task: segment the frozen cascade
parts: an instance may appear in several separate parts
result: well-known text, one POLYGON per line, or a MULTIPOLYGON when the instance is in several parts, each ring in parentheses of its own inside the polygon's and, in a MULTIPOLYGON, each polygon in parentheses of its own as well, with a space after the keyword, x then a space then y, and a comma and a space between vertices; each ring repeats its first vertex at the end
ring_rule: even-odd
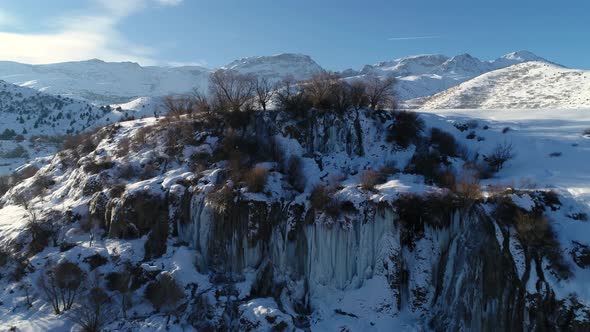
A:
MULTIPOLYGON (((193 196, 191 207, 191 223, 186 225, 178 225, 179 235, 183 241, 190 243, 198 252, 197 264, 202 271, 212 267, 217 269, 215 257, 220 255, 228 259, 222 264, 225 271, 239 273, 247 269, 257 269, 264 258, 268 257, 279 274, 286 275, 294 279, 304 277, 312 289, 314 285, 331 286, 339 289, 356 288, 362 285, 363 281, 371 277, 376 273, 383 273, 383 261, 389 259, 391 247, 390 243, 395 237, 395 215, 391 209, 382 209, 375 213, 374 219, 366 222, 354 222, 352 229, 344 229, 339 224, 328 225, 320 222, 304 225, 291 241, 284 234, 285 225, 274 225, 268 240, 260 239, 252 242, 246 227, 236 227, 222 230, 214 229, 222 224, 216 224, 216 213, 203 194, 199 193, 193 196), (225 244, 224 252, 218 252, 220 242, 225 244), (221 235, 226 238, 214 238, 221 235)), ((250 213, 246 210, 240 211, 245 218, 239 222, 243 224, 265 222, 248 220, 250 213)))

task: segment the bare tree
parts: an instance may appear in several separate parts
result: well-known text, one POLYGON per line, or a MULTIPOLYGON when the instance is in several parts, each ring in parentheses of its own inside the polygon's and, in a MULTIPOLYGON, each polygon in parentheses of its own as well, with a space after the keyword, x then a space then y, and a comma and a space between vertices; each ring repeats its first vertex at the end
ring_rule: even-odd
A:
POLYGON ((193 100, 187 96, 168 96, 164 98, 163 105, 166 110, 168 115, 174 117, 179 117, 182 115, 191 113, 193 108, 193 100))
POLYGON ((93 286, 88 292, 79 305, 75 307, 72 319, 81 327, 83 332, 98 332, 102 331, 104 327, 116 317, 112 309, 111 300, 107 293, 101 288, 97 286, 93 286))
POLYGON ((326 72, 322 72, 313 76, 305 85, 311 102, 313 107, 320 109, 330 109, 332 106, 332 97, 334 85, 339 81, 339 77, 334 74, 326 72))
POLYGON ((347 110, 352 106, 351 91, 351 87, 349 83, 343 80, 337 80, 332 86, 331 92, 331 96, 332 106, 336 111, 343 112, 347 110))
POLYGON ((395 100, 394 87, 396 80, 394 76, 390 75, 384 78, 381 78, 375 75, 370 74, 366 76, 367 87, 366 88, 366 95, 368 102, 369 107, 374 110, 382 107, 386 107, 395 108, 395 100))
POLYGON ((369 101, 367 95, 367 84, 363 80, 357 79, 350 83, 350 101, 353 107, 357 110, 367 107, 369 105, 369 101))
POLYGON ((127 268, 122 272, 115 272, 108 274, 106 278, 107 282, 107 287, 109 290, 118 292, 120 296, 120 305, 123 318, 127 318, 127 309, 131 306, 130 291, 130 287, 131 275, 129 267, 125 267, 127 268))
POLYGON ((58 314, 71 308, 81 289, 85 280, 85 273, 76 264, 65 261, 50 269, 37 280, 37 284, 53 307, 55 314, 58 314))
POLYGON ((496 145, 496 146, 489 155, 484 155, 484 159, 488 164, 491 169, 495 172, 497 172, 502 169, 503 165, 509 160, 514 158, 516 155, 514 151, 513 144, 505 142, 504 143, 500 143, 496 145))
POLYGON ((217 105, 220 109, 236 112, 242 111, 244 107, 248 105, 254 99, 255 86, 253 77, 250 75, 245 75, 233 70, 224 70, 220 69, 210 75, 209 82, 210 95, 214 98, 217 105))
POLYGON ((209 113, 211 110, 211 104, 206 94, 201 93, 199 89, 195 88, 192 93, 194 105, 194 111, 197 113, 209 113))
POLYGON ((268 103, 272 100, 276 92, 277 88, 277 84, 272 83, 268 78, 264 77, 258 77, 255 81, 255 87, 256 101, 263 111, 266 111, 268 103))
POLYGON ((282 79, 275 95, 275 101, 280 108, 288 112, 302 113, 306 111, 311 107, 306 88, 295 80, 293 76, 289 75, 282 79))

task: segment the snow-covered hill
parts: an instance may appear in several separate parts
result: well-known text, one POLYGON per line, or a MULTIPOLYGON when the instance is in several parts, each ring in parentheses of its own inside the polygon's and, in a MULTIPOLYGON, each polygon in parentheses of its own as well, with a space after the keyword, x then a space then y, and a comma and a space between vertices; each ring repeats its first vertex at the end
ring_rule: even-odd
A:
MULTIPOLYGON (((197 66, 171 67, 144 67, 131 62, 110 63, 95 59, 93 60, 43 65, 30 65, 11 62, 0 62, 0 79, 19 85, 33 88, 47 93, 81 99, 100 105, 126 103, 141 97, 160 97, 165 95, 187 93, 196 88, 202 91, 207 91, 209 73, 215 70, 197 66)), ((547 61, 529 52, 522 51, 511 53, 492 61, 481 61, 466 54, 456 56, 451 58, 441 55, 425 55, 411 56, 364 67, 362 70, 347 70, 342 73, 349 77, 372 73, 379 75, 393 74, 399 79, 398 94, 402 100, 430 95, 444 90, 485 72, 525 61, 547 61)), ((234 61, 222 67, 245 73, 251 73, 268 77, 274 80, 290 74, 301 81, 324 69, 307 55, 285 53, 271 56, 262 56, 245 58, 234 61)))
POLYGON ((210 70, 202 67, 190 66, 172 68, 164 67, 143 67, 135 63, 126 62, 116 63, 110 63, 95 59, 93 60, 43 65, 28 65, 10 62, 0 62, 0 79, 19 85, 33 88, 47 93, 81 99, 98 104, 106 104, 125 103, 139 97, 148 96, 161 96, 169 94, 191 91, 194 87, 205 88, 210 70))
POLYGON ((514 111, 421 113, 422 122, 407 113, 363 110, 340 113, 310 110, 306 117, 280 111, 252 112, 233 128, 222 113, 202 114, 195 117, 153 118, 124 122, 101 130, 92 149, 71 149, 54 156, 33 176, 20 182, 0 199, 0 323, 11 330, 75 331, 81 308, 92 305, 90 287, 99 287, 112 301, 99 308, 106 330, 179 331, 497 331, 587 331, 590 327, 590 245, 588 241, 590 185, 585 167, 590 161, 590 141, 581 134, 590 124, 589 112, 555 110, 542 112, 514 111), (87 280, 75 296, 74 306, 56 315, 50 304, 53 295, 45 287, 64 261, 75 264, 87 280), (475 181, 467 170, 484 161, 482 157, 504 142, 512 142, 515 155, 491 178, 475 181), (446 188, 436 186, 430 178, 439 174, 446 188), (396 138, 414 137, 405 148, 396 138), (413 137, 408 128, 423 124, 413 137))
POLYGON ((528 51, 510 53, 491 61, 482 61, 468 54, 457 55, 451 58, 441 55, 418 55, 401 58, 386 62, 366 66, 357 74, 373 74, 381 76, 391 74, 398 78, 397 92, 400 99, 405 100, 426 96, 445 90, 484 73, 516 64, 531 61, 550 62, 528 51))
POLYGON ((527 109, 550 108, 586 108, 590 106, 590 71, 569 69, 556 65, 544 62, 533 61, 514 65, 484 74, 447 90, 426 98, 422 100, 422 108, 431 109, 475 108, 494 109, 512 108, 527 109))
POLYGON ((51 155, 61 146, 60 136, 78 134, 88 130, 127 119, 133 119, 158 115, 162 113, 161 99, 155 98, 140 98, 127 104, 98 107, 88 102, 59 95, 54 95, 42 92, 26 87, 19 86, 0 80, 0 175, 10 173, 27 160, 51 155))
POLYGON ((310 56, 299 54, 279 54, 281 55, 251 57, 235 60, 222 68, 234 70, 243 73, 249 73, 267 77, 273 80, 278 80, 288 75, 292 75, 296 80, 305 80, 324 70, 321 66, 316 63, 310 56))
MULTIPOLYGON (((132 62, 111 63, 94 59, 88 61, 72 62, 44 65, 29 65, 10 62, 0 62, 0 78, 11 83, 36 89, 47 93, 81 99, 97 104, 115 104, 126 103, 141 97, 159 97, 171 94, 177 94, 190 92, 196 88, 202 91, 207 91, 209 74, 214 70, 196 66, 170 67, 144 67, 132 62)), ((280 54, 273 56, 257 57, 241 59, 233 62, 224 67, 244 73, 254 73, 277 79, 286 75, 292 75, 298 79, 306 79, 323 69, 308 56, 293 54, 280 54)))

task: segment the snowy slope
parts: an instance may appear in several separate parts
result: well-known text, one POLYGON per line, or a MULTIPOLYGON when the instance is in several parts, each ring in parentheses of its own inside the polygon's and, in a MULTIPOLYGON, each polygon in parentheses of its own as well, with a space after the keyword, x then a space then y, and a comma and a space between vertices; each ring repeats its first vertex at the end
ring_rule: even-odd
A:
POLYGON ((590 71, 574 70, 543 62, 534 61, 515 65, 487 73, 425 99, 422 108, 431 109, 462 108, 485 108, 489 109, 516 108, 524 109, 553 108, 582 108, 590 106, 590 71))
POLYGON ((0 79, 19 85, 29 87, 55 95, 59 94, 70 97, 82 99, 99 104, 109 104, 127 102, 138 97, 147 96, 160 96, 175 93, 191 91, 195 87, 203 88, 207 81, 210 70, 202 67, 190 66, 173 68, 161 67, 143 67, 135 63, 126 62, 116 63, 110 63, 95 59, 86 61, 61 63, 44 65, 28 65, 10 62, 0 62, 0 79))
MULTIPOLYGON (((196 66, 172 67, 144 67, 132 62, 110 63, 95 59, 93 60, 42 65, 30 65, 11 62, 0 62, 0 79, 19 85, 33 88, 47 93, 81 99, 97 104, 113 104, 126 103, 141 97, 159 97, 170 94, 177 94, 189 92, 196 88, 202 91, 207 91, 208 77, 212 69, 196 66)), ((398 92, 399 97, 404 100, 434 94, 488 71, 527 61, 547 61, 529 52, 521 51, 511 53, 492 61, 482 61, 465 54, 451 58, 441 55, 417 55, 365 66, 361 71, 351 70, 343 71, 343 75, 349 77, 373 73, 379 75, 393 74, 399 79, 398 92)), ((242 72, 265 76, 274 80, 289 75, 301 80, 310 78, 314 74, 324 69, 307 55, 286 53, 269 56, 250 57, 236 60, 222 67, 242 72)))
POLYGON ((371 66, 365 66, 359 74, 392 75, 398 78, 397 92, 400 99, 404 100, 431 95, 457 85, 472 78, 487 72, 523 62, 533 61, 550 62, 527 51, 520 51, 507 54, 497 59, 489 61, 482 61, 468 54, 457 55, 451 58, 441 55, 418 55, 401 58, 386 62, 382 62, 371 66))
POLYGON ((129 119, 153 116, 155 111, 160 109, 161 100, 156 98, 140 98, 129 103, 107 107, 98 107, 88 102, 58 95, 54 95, 0 81, 0 174, 4 175, 13 171, 27 160, 48 156, 56 152, 60 145, 59 136, 76 134, 125 119, 129 119))
MULTIPOLYGON (((276 144, 290 156, 299 156, 304 167, 301 176, 309 182, 302 192, 294 191, 281 172, 280 162, 266 161, 257 165, 269 169, 268 182, 262 193, 253 193, 242 187, 238 189, 243 209, 236 209, 238 218, 212 219, 210 202, 204 200, 226 168, 224 161, 214 162, 204 172, 195 172, 189 162, 195 156, 210 155, 221 142, 210 122, 196 131, 192 122, 185 131, 182 120, 169 122, 153 118, 124 122, 91 153, 69 163, 67 154, 53 158, 36 176, 19 184, 12 192, 26 192, 42 174, 56 182, 31 202, 40 217, 79 214, 80 218, 64 221, 58 240, 63 246, 48 244, 45 249, 30 256, 21 281, 0 278, 0 323, 26 331, 74 329, 71 315, 54 315, 34 281, 42 275, 45 263, 68 260, 79 264, 88 274, 105 275, 132 265, 141 286, 129 293, 132 305, 126 318, 115 312, 109 330, 176 331, 199 331, 208 319, 215 327, 230 319, 236 322, 235 330, 295 330, 296 323, 315 331, 376 331, 489 330, 432 327, 426 322, 434 312, 430 304, 448 297, 452 304, 441 312, 465 318, 454 310, 489 308, 485 316, 504 308, 495 302, 496 291, 522 283, 527 286, 522 292, 533 303, 548 292, 554 307, 566 308, 568 299, 579 301, 562 323, 567 324, 590 308, 590 266, 580 267, 573 254, 579 244, 588 246, 589 223, 568 216, 590 213, 590 184, 585 167, 590 161, 590 141, 581 134, 590 124, 590 113, 573 110, 506 111, 460 110, 437 111, 421 113, 427 128, 436 127, 448 132, 473 153, 488 153, 497 143, 512 142, 517 155, 493 178, 480 182, 486 196, 497 184, 516 193, 507 196, 523 209, 531 209, 534 192, 552 189, 559 195, 560 205, 545 211, 557 236, 563 258, 570 268, 573 276, 562 280, 553 275, 547 262, 511 283, 487 284, 485 280, 504 277, 478 265, 480 258, 495 268, 503 256, 509 256, 510 268, 500 272, 524 271, 526 267, 522 246, 513 228, 507 228, 503 221, 458 219, 448 226, 425 227, 416 231, 415 247, 399 246, 406 230, 387 209, 387 204, 403 193, 437 191, 424 183, 421 175, 392 173, 371 191, 360 189, 361 171, 393 161, 402 170, 415 150, 414 145, 403 151, 386 142, 384 134, 391 120, 383 113, 376 117, 373 111, 350 112, 343 118, 320 114, 311 121, 321 118, 306 135, 298 135, 296 123, 269 112, 265 123, 282 125, 290 131, 276 131, 276 144), (140 222, 149 215, 120 214, 134 209, 133 194, 151 193, 169 204, 170 225, 178 230, 167 237, 165 253, 160 257, 143 259, 149 234, 131 239, 102 235, 98 227, 91 234, 83 227, 91 208, 100 216, 100 197, 106 197, 113 223, 140 222), (336 182, 333 197, 347 203, 348 209, 333 219, 320 212, 310 219, 280 218, 264 213, 264 207, 291 201, 289 207, 305 209, 311 189, 318 183, 336 182), (179 282, 187 301, 178 309, 178 320, 152 307, 144 295, 145 287, 158 273, 170 273, 179 282), (255 261, 259 254, 275 255, 273 260, 225 274, 200 268, 204 256, 218 246, 225 249, 227 239, 234 239, 230 259, 219 261, 239 267, 255 261), (178 132, 186 142, 175 157, 169 154, 166 141, 168 131, 178 132), (490 291, 491 302, 484 302, 477 293, 461 293, 467 285, 490 291), (121 154, 123 143, 142 135, 144 143, 121 154), (342 130, 357 118, 361 141, 342 130), (208 239, 211 226, 229 221, 236 223, 208 239), (472 235, 494 230, 486 242, 475 248, 472 235), (476 138, 470 139, 454 125, 469 122, 476 138), (396 293, 398 267, 404 274, 406 284, 396 293), (106 261, 95 268, 89 262, 98 254, 106 261), (477 258, 474 268, 461 257, 471 254, 477 258), (187 206, 190 219, 183 219, 178 206, 187 206), (303 298, 309 305, 301 315, 298 298, 303 298), (86 170, 93 163, 107 166, 95 172, 86 170), (122 195, 108 189, 125 183, 122 195), (371 210, 371 203, 378 203, 383 210, 371 210), (31 294, 32 306, 26 306, 26 295, 31 294), (357 145, 363 146, 363 153, 352 152, 357 145), (129 167, 133 171, 124 178, 121 174, 129 167), (276 221, 282 227, 269 231, 276 221), (307 229, 309 238, 296 230, 307 229), (306 153, 309 148, 316 150, 314 154, 306 153)), ((0 248, 27 247, 27 212, 15 205, 9 194, 0 199, 4 205, 0 210, 0 248)), ((451 157, 451 165, 461 170, 461 160, 451 157)), ((580 320, 590 323, 590 316, 580 316, 580 320)), ((10 271, 12 260, 1 271, 10 271)))
POLYGON ((273 80, 278 80, 288 75, 292 75, 296 80, 304 80, 309 78, 315 74, 324 70, 321 66, 316 63, 310 56, 299 54, 280 54, 273 56, 263 56, 243 58, 232 62, 223 67, 225 69, 235 70, 242 73, 249 73, 267 77, 273 80))
MULTIPOLYGON (((202 91, 207 91, 208 79, 211 69, 195 66, 171 67, 144 67, 132 62, 111 63, 95 59, 87 61, 72 62, 44 65, 29 65, 10 62, 0 62, 0 78, 11 83, 32 88, 55 95, 59 94, 74 98, 83 99, 96 104, 109 104, 126 103, 140 97, 157 97, 173 94, 187 93, 196 88, 202 91)), ((257 57, 241 59, 229 64, 223 68, 233 69, 243 73, 254 73, 277 79, 287 75, 292 75, 298 79, 306 79, 323 69, 308 56, 295 54, 281 54, 273 56, 257 57)))

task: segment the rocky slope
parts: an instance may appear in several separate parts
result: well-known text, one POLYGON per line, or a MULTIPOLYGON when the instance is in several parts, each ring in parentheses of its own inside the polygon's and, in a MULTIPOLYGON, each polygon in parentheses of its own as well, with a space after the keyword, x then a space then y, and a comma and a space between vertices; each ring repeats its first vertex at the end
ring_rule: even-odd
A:
POLYGON ((534 61, 515 65, 481 75, 457 86, 422 100, 422 108, 431 109, 446 109, 450 108, 465 109, 483 108, 488 109, 535 109, 550 108, 565 109, 590 107, 590 72, 582 70, 574 70, 543 62, 534 61))
POLYGON ((125 119, 146 116, 154 116, 155 106, 149 102, 146 106, 137 104, 130 105, 123 105, 125 110, 121 109, 118 105, 98 107, 85 101, 59 95, 54 95, 42 92, 26 87, 17 86, 4 81, 0 81, 0 174, 10 173, 26 160, 52 155, 61 144, 61 138, 65 135, 74 135, 125 119))
MULTIPOLYGON (((199 115, 195 118, 136 120, 103 129, 78 149, 61 152, 35 175, 18 184, 0 200, 0 245, 5 253, 0 290, 4 304, 0 308, 0 321, 24 330, 38 327, 70 329, 73 321, 52 314, 35 282, 46 270, 46 262, 72 261, 90 275, 97 275, 99 285, 108 289, 106 281, 113 272, 127 273, 132 277, 128 318, 113 314, 107 328, 120 330, 207 329, 258 331, 326 330, 383 331, 392 330, 585 330, 590 324, 589 298, 585 288, 590 252, 586 237, 588 208, 566 191, 553 192, 531 186, 490 187, 482 196, 470 194, 463 185, 450 185, 446 174, 465 175, 465 167, 482 161, 466 151, 487 150, 508 137, 496 123, 476 125, 425 114, 426 128, 419 136, 399 136, 410 120, 405 113, 350 111, 342 113, 313 111, 303 117, 281 112, 258 112, 248 115, 199 115), (149 300, 150 288, 168 277, 178 283, 182 295, 168 311, 149 300), (44 240, 31 235, 31 215, 50 233, 44 240), (440 127, 454 137, 430 134, 429 127, 440 127), (464 136, 464 127, 475 132, 474 138, 464 136), (27 197, 26 211, 18 197, 27 197)), ((519 157, 506 168, 510 169, 523 162, 519 157)), ((587 148, 587 143, 580 137, 577 148, 587 148)), ((561 148, 574 149, 568 141, 561 148)), ((117 290, 107 290, 115 298, 117 290)))

